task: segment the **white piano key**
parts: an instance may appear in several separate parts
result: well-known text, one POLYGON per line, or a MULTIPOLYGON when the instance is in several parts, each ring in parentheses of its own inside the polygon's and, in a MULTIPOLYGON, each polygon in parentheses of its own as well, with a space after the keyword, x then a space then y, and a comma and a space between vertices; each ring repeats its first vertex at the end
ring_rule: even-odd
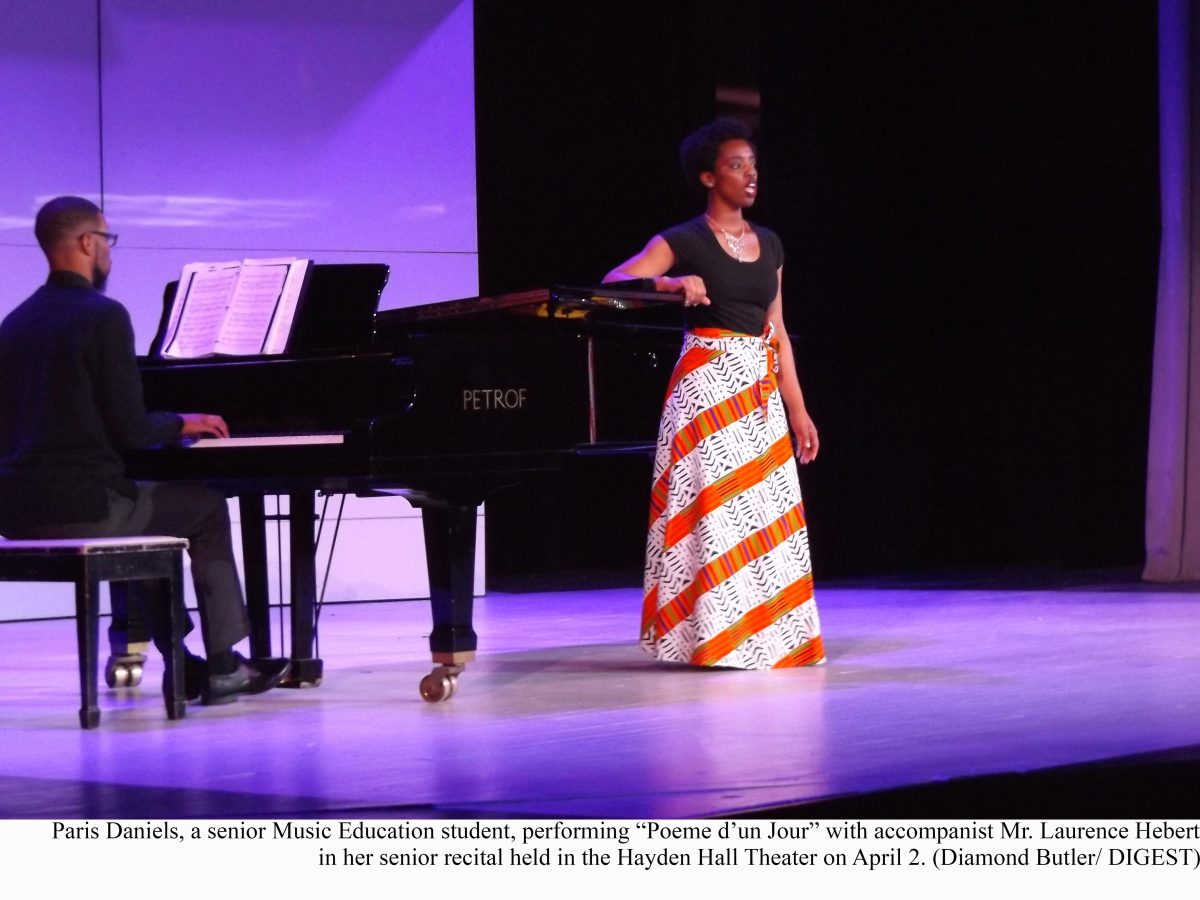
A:
POLYGON ((193 449, 220 448, 242 448, 299 445, 320 445, 341 444, 345 442, 345 435, 341 433, 329 434, 319 434, 268 435, 246 436, 233 436, 225 438, 200 438, 187 442, 183 445, 193 449))

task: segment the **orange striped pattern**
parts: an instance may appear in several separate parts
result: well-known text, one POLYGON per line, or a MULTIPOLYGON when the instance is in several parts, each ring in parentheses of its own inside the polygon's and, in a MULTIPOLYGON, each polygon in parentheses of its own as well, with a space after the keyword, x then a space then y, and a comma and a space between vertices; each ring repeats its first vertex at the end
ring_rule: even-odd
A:
POLYGON ((825 651, 822 637, 818 636, 803 644, 775 663, 774 668, 798 667, 812 665, 819 662, 825 658, 825 651))
POLYGON ((670 464, 655 483, 651 492, 650 519, 651 525, 665 509, 672 467, 689 453, 704 439, 748 414, 761 406, 761 384, 757 383, 701 413, 675 435, 672 445, 672 458, 670 464))
POLYGON ((701 413, 676 434, 672 446, 673 463, 680 460, 693 450, 701 441, 747 415, 761 406, 761 393, 757 382, 701 413))
MULTIPOLYGON (((773 324, 768 324, 766 331, 761 335, 761 339, 766 343, 768 355, 768 370, 773 373, 778 373, 778 363, 777 358, 779 350, 779 341, 774 332, 773 324)), ((715 328, 698 328, 691 329, 690 333, 703 338, 712 339, 745 338, 752 338, 756 336, 740 332, 715 328)))
POLYGON ((692 614, 697 599, 717 586, 754 560, 768 553, 804 527, 805 523, 802 504, 797 504, 785 514, 764 528, 750 535, 725 553, 709 562, 700 569, 690 585, 676 597, 658 609, 654 628, 656 634, 665 635, 692 614))
POLYGON ((666 391, 667 397, 671 394, 682 379, 688 375, 724 354, 724 350, 693 347, 681 356, 674 370, 666 391))
POLYGON ((808 557, 805 516, 792 459, 793 446, 777 388, 778 349, 772 327, 759 337, 715 328, 689 331, 666 396, 652 488, 641 631, 642 647, 660 660, 699 666, 727 666, 750 669, 810 665, 825 658, 808 557))
POLYGON ((699 520, 734 497, 762 482, 779 467, 791 459, 793 451, 790 437, 785 435, 760 456, 704 488, 694 501, 668 521, 664 541, 664 549, 669 549, 693 531, 699 520))
POLYGON ((712 666, 716 664, 751 636, 766 628, 813 597, 813 584, 811 574, 807 574, 785 588, 769 600, 751 609, 731 626, 697 647, 690 662, 696 665, 712 666))
POLYGON ((653 639, 657 638, 653 631, 657 610, 658 587, 656 584, 646 595, 643 602, 641 629, 642 635, 647 636, 653 639))

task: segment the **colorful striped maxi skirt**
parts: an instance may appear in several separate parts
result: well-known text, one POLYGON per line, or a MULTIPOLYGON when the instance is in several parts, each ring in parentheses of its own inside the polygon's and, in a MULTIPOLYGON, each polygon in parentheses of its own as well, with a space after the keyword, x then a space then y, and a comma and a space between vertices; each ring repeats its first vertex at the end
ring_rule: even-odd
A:
POLYGON ((789 427, 777 384, 773 335, 755 337, 717 329, 697 329, 688 333, 668 390, 658 436, 648 533, 641 635, 642 648, 660 660, 694 665, 754 669, 811 665, 825 659, 813 589, 806 526, 789 427))

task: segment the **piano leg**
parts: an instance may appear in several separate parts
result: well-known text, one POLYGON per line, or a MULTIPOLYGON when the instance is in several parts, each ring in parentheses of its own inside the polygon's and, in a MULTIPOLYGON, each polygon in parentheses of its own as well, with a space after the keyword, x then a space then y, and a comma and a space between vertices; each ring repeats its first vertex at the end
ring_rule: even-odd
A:
POLYGON ((478 640, 472 626, 475 545, 477 514, 476 506, 445 504, 427 500, 419 504, 422 514, 430 586, 433 627, 430 637, 430 647, 435 668, 420 684, 422 697, 431 703, 447 700, 455 693, 458 677, 467 661, 474 659, 478 640))
POLYGON ((316 556, 314 523, 315 513, 315 500, 314 491, 298 491, 289 495, 289 509, 291 601, 291 671, 281 686, 296 687, 321 684, 323 672, 323 661, 312 656, 315 632, 316 586, 316 556))
MULTIPOLYGON (((322 660, 312 658, 316 588, 314 532, 315 499, 311 490, 289 494, 290 573, 291 587, 291 670, 281 686, 294 687, 319 684, 323 674, 322 660)), ((256 657, 272 656, 267 557, 266 520, 263 494, 239 495, 239 504, 242 522, 242 542, 247 606, 250 622, 251 654, 256 657)))
POLYGON ((271 656, 271 635, 264 499, 262 494, 239 495, 243 554, 243 562, 247 608, 249 617, 251 656, 263 658, 271 656))

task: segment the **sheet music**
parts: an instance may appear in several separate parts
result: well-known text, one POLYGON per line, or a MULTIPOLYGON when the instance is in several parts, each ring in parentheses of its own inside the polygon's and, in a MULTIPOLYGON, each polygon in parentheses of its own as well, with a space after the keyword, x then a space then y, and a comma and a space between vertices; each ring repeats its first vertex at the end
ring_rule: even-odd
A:
POLYGON ((195 358, 218 353, 233 355, 256 355, 262 353, 280 353, 285 350, 312 260, 284 257, 271 259, 249 259, 217 263, 192 263, 185 266, 170 309, 167 332, 162 351, 164 357, 195 358))
POLYGON ((294 258, 265 260, 244 260, 229 303, 229 308, 214 347, 217 352, 238 355, 253 355, 261 352, 288 274, 290 264, 295 262, 294 258))
POLYGON ((267 354, 280 353, 286 350, 297 308, 311 261, 306 259, 293 259, 288 267, 286 279, 281 291, 275 311, 275 315, 264 343, 262 352, 267 354))
POLYGON ((163 352, 164 356, 186 358, 212 353, 223 323, 230 296, 238 279, 241 264, 236 261, 218 263, 196 263, 185 265, 173 307, 174 327, 163 352))

